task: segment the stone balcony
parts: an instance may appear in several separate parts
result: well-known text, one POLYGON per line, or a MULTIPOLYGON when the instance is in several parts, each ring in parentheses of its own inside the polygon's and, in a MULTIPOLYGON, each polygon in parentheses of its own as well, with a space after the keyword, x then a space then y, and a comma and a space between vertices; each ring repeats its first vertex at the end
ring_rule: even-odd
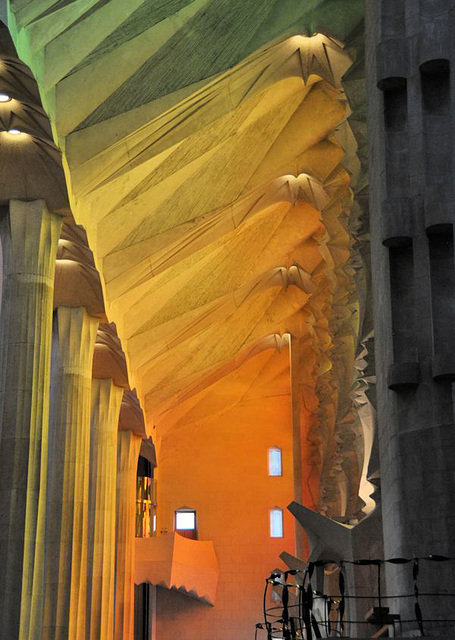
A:
POLYGON ((149 538, 136 538, 135 545, 135 584, 147 583, 177 590, 204 603, 211 605, 215 604, 219 570, 213 542, 188 539, 176 533, 168 533, 149 538))

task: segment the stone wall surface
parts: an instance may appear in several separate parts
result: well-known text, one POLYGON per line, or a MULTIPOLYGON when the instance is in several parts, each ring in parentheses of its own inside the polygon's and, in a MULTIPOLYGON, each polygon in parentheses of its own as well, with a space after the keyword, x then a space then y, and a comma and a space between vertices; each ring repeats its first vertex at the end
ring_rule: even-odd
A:
MULTIPOLYGON (((452 497, 455 490, 455 430, 453 409, 455 292, 453 244, 453 163, 455 103, 453 66, 455 52, 452 34, 455 26, 455 3, 451 0, 408 0, 404 2, 368 0, 367 5, 366 28, 370 157, 370 200, 377 379, 378 418, 382 487, 385 557, 409 557, 433 554, 454 555, 455 516, 452 497)), ((448 563, 422 576, 421 592, 453 591, 454 575, 448 563)), ((454 618, 447 598, 423 597, 421 604, 425 617, 454 618)), ((412 577, 393 566, 388 573, 387 588, 389 593, 412 593, 412 577)), ((406 619, 415 617, 413 599, 394 602, 394 608, 406 619)))

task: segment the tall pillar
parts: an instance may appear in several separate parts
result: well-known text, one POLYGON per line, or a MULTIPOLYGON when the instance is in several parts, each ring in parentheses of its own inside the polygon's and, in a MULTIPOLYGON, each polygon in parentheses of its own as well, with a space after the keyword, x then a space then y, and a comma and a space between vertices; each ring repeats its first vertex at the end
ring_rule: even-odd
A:
MULTIPOLYGON (((453 0, 427 0, 400 2, 393 0, 366 0, 366 27, 370 162, 370 197, 377 388, 378 427, 383 514, 384 548, 386 557, 453 556, 453 541, 455 537, 455 511, 453 501, 455 490, 455 426, 453 385, 455 381, 455 299, 453 177, 455 130, 455 94, 453 90, 455 51, 452 34, 455 26, 455 5, 453 0)), ((421 561, 418 577, 419 593, 453 592, 455 588, 455 570, 453 564, 421 561)), ((446 597, 420 596, 423 617, 431 620, 432 633, 453 634, 453 625, 442 622, 450 608, 446 597)), ((389 565, 387 569, 387 592, 399 595, 414 593, 412 565, 389 565)), ((405 620, 416 620, 413 598, 401 598, 389 606, 405 620)), ((415 621, 404 626, 403 630, 413 634, 418 627, 415 621)))
POLYGON ((137 470, 139 452, 142 438, 136 435, 130 430, 121 430, 119 434, 118 457, 118 497, 117 532, 115 610, 115 640, 134 640, 134 561, 137 470))
POLYGON ((119 415, 123 389, 115 384, 112 378, 100 379, 94 378, 92 384, 91 427, 92 432, 91 447, 89 547, 89 567, 88 616, 87 624, 88 636, 91 640, 112 640, 114 634, 115 547, 116 508, 117 443, 119 415))
POLYGON ((6 638, 38 638, 44 593, 44 554, 50 376, 54 269, 61 219, 48 211, 43 201, 24 202, 12 200, 0 213, 0 228, 3 252, 4 278, 0 328, 0 420, 1 426, 0 459, 0 620, 1 634, 6 638))
POLYGON ((52 349, 51 410, 49 441, 50 461, 48 476, 48 522, 46 538, 46 590, 43 623, 43 635, 45 639, 65 638, 85 638, 85 619, 86 613, 90 454, 91 387, 93 356, 99 318, 105 317, 101 285, 87 241, 84 229, 67 220, 62 227, 57 254, 54 291, 54 332, 52 349))
POLYGON ((53 374, 59 378, 51 424, 53 458, 50 471, 48 514, 46 593, 43 626, 43 638, 51 640, 85 638, 85 630, 82 622, 85 612, 87 581, 88 506, 90 461, 90 419, 93 352, 97 333, 98 319, 91 317, 83 307, 75 308, 59 307, 56 314, 57 330, 56 340, 59 358, 53 374))

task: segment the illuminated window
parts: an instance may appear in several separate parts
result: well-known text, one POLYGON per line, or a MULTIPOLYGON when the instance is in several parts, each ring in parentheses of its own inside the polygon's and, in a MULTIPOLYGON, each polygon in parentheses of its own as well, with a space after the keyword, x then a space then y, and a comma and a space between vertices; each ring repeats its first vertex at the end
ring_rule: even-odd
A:
POLYGON ((192 529, 196 529, 196 515, 195 511, 176 511, 176 530, 184 529, 185 530, 192 529))
POLYGON ((283 536, 283 511, 280 507, 276 507, 270 510, 270 537, 278 538, 283 536))
POLYGON ((155 522, 156 516, 156 480, 153 479, 153 468, 150 462, 145 458, 139 455, 137 471, 136 515, 136 537, 150 537, 156 534, 156 529, 155 522))
POLYGON ((268 472, 270 476, 282 476, 282 453, 280 448, 274 447, 268 450, 268 472))
POLYGON ((175 530, 181 535, 189 538, 196 539, 196 511, 193 509, 185 507, 175 510, 175 530))

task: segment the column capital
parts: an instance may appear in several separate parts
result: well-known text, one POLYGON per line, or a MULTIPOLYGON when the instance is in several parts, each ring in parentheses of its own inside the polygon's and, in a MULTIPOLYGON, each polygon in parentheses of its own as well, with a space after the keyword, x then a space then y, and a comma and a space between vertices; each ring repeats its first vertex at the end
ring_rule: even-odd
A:
POLYGON ((79 225, 70 220, 66 220, 63 224, 58 246, 55 277, 54 307, 85 307, 90 315, 106 321, 102 287, 99 275, 94 262, 93 254, 89 247, 85 230, 79 225))
POLYGON ((2 208, 0 214, 0 234, 3 251, 4 277, 11 277, 18 281, 48 283, 52 288, 54 278, 56 249, 62 223, 61 217, 52 213, 48 209, 44 200, 25 201, 11 200, 8 205, 2 208))
POLYGON ((95 349, 93 365, 93 377, 96 379, 103 379, 112 378, 116 386, 126 389, 129 389, 128 374, 125 356, 123 352, 120 340, 117 334, 116 328, 114 323, 104 323, 99 326, 95 349))
POLYGON ((140 437, 146 437, 148 434, 146 429, 146 425, 143 412, 135 389, 132 390, 126 389, 123 394, 122 402, 119 421, 119 430, 130 430, 140 437))

